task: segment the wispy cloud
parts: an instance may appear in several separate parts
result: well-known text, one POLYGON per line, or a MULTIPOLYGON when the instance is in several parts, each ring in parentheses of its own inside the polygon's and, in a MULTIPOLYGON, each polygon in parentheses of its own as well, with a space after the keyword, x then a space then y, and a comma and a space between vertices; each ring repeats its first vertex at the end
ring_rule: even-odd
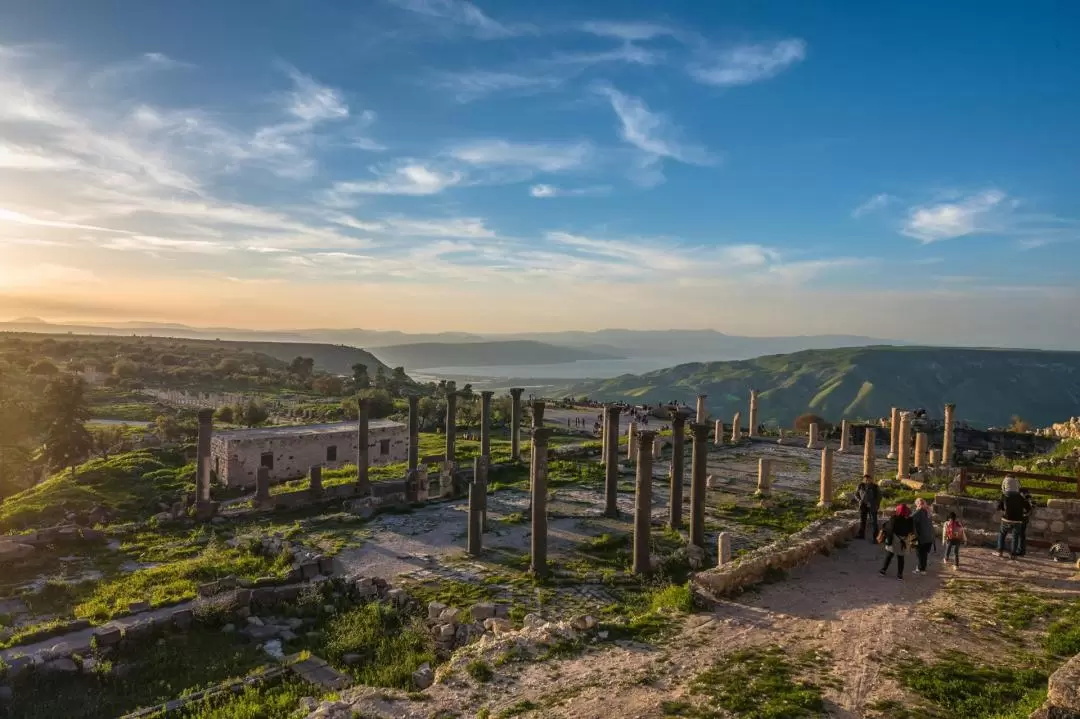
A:
POLYGON ((598 36, 615 38, 629 42, 648 40, 663 36, 682 36, 682 32, 669 26, 657 23, 636 21, 614 21, 595 20, 583 22, 580 26, 582 31, 598 36))
POLYGON ((994 232, 1001 226, 995 220, 995 213, 1003 208, 1007 197, 1004 192, 994 189, 987 189, 956 201, 917 206, 911 209, 902 229, 903 234, 924 243, 928 243, 983 232, 994 232))
POLYGON ((465 178, 463 173, 451 170, 444 171, 427 165, 423 161, 412 159, 404 159, 391 164, 373 167, 371 171, 376 179, 340 182, 334 184, 329 195, 330 204, 337 204, 353 195, 397 195, 418 196, 433 195, 463 182, 465 178))
POLYGON ((523 24, 505 24, 488 16, 474 4, 465 0, 389 0, 392 4, 417 14, 461 28, 476 37, 484 39, 495 39, 512 37, 534 31, 531 26, 523 24))
POLYGON ((887 193, 880 193, 871 197, 853 209, 851 213, 852 217, 857 219, 867 215, 884 209, 897 198, 887 193))
POLYGON ((548 184, 541 184, 532 185, 529 190, 529 194, 535 198, 546 199, 564 197, 589 197, 607 194, 612 189, 608 186, 604 185, 591 186, 575 188, 566 188, 548 184))
POLYGON ((641 99, 621 92, 608 85, 596 85, 595 91, 608 99, 620 122, 619 134, 623 140, 651 156, 667 158, 690 164, 703 165, 713 164, 716 160, 704 147, 682 140, 681 131, 666 115, 651 111, 641 99))
POLYGON ((710 53, 689 66, 690 75, 701 83, 718 86, 741 86, 771 78, 804 59, 806 55, 806 42, 800 39, 786 39, 775 43, 742 45, 710 53))
POLYGON ((169 238, 144 235, 134 235, 111 238, 100 245, 105 248, 120 251, 139 251, 153 254, 174 252, 218 255, 228 252, 231 248, 224 244, 207 240, 169 238))
POLYGON ((126 83, 151 73, 165 70, 190 68, 195 67, 189 63, 176 60, 162 53, 154 52, 148 52, 137 57, 110 64, 91 74, 86 81, 90 87, 98 88, 109 85, 126 83))
POLYGON ((557 88, 564 82, 564 78, 551 74, 522 74, 509 72, 487 71, 473 71, 457 73, 441 73, 436 80, 436 86, 452 93, 459 102, 466 103, 497 93, 502 93, 522 95, 553 90, 557 88))
POLYGON ((580 167, 586 163, 593 150, 591 144, 583 141, 573 142, 515 142, 499 139, 483 139, 460 144, 451 148, 447 154, 460 161, 477 166, 501 166, 524 167, 546 172, 558 172, 580 167))

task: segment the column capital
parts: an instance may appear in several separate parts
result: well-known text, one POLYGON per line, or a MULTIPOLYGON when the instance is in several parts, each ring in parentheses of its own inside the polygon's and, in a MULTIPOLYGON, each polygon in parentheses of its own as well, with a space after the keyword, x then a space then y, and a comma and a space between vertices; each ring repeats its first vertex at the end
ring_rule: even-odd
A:
POLYGON ((199 410, 197 415, 199 424, 208 424, 212 423, 214 413, 214 409, 210 408, 204 408, 199 410))
POLYGON ((946 411, 950 412, 954 411, 956 406, 955 403, 946 403, 944 406, 946 411))
POLYGON ((481 397, 484 398, 489 399, 493 397, 495 393, 493 390, 484 390, 480 392, 481 397))
POLYGON ((643 447, 647 444, 653 442, 658 433, 657 430, 639 429, 636 432, 636 436, 639 442, 639 448, 643 447))
POLYGON ((690 422, 689 426, 695 440, 706 440, 708 436, 709 428, 708 424, 704 423, 690 422))
POLYGON ((689 415, 684 411, 680 409, 671 409, 671 419, 673 426, 681 427, 685 425, 689 415))
POLYGON ((524 388, 509 388, 509 392, 512 396, 516 398, 520 398, 520 397, 524 391, 524 388))
POLYGON ((621 408, 616 405, 604 405, 604 411, 610 415, 617 416, 621 414, 621 408))

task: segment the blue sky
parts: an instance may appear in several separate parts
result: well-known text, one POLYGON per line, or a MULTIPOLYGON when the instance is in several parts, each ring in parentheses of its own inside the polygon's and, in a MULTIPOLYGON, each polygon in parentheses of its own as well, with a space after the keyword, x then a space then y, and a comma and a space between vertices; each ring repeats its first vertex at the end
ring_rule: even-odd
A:
POLYGON ((1080 8, 1070 3, 938 3, 672 2, 512 3, 417 0, 136 3, 7 2, 0 32, 0 188, 0 317, 32 314, 58 319, 151 319, 263 327, 306 326, 480 330, 709 327, 740 334, 859 333, 927 342, 1075 347, 1080 215, 1076 200, 1080 49, 1068 31, 1080 22, 1080 8))

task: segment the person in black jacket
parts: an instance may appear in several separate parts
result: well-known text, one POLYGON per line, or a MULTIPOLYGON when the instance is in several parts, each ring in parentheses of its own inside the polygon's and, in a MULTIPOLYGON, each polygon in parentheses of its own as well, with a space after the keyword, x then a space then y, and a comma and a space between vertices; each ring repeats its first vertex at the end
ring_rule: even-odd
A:
POLYGON ((882 576, 886 576, 889 565, 895 555, 897 562, 897 578, 902 580, 905 561, 905 555, 912 543, 912 536, 915 529, 910 508, 902 503, 896 506, 893 516, 883 525, 884 542, 887 553, 883 566, 879 572, 882 576))
POLYGON ((1024 499, 1025 503, 1024 519, 1015 538, 1018 545, 1016 552, 1017 557, 1026 555, 1026 533, 1031 514, 1033 510, 1034 505, 1030 495, 1030 491, 1022 488, 1019 492, 1024 499))
POLYGON ((1031 505, 1020 492, 1019 482, 1015 477, 1007 476, 1002 484, 1003 494, 998 503, 998 510, 1002 513, 997 544, 998 557, 1002 557, 1004 552, 1006 539, 1011 533, 1012 539, 1010 546, 1010 559, 1015 559, 1020 547, 1020 531, 1031 505))
POLYGON ((881 490, 870 475, 864 475, 863 480, 857 487, 855 491, 855 501, 859 508, 860 516, 860 524, 857 538, 865 538, 868 519, 871 527, 870 541, 874 542, 878 533, 878 516, 881 500, 881 490))

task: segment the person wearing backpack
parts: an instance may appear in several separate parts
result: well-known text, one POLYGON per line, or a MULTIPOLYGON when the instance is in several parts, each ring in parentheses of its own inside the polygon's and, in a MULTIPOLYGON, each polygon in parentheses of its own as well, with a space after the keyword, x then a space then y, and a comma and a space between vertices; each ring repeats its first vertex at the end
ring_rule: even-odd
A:
POLYGON ((1012 540, 1010 548, 1010 559, 1015 560, 1020 548, 1019 534, 1026 517, 1030 504, 1020 492, 1020 486, 1018 481, 1015 477, 1007 476, 1002 483, 1003 493, 998 504, 998 509, 1001 513, 1001 518, 997 544, 998 557, 1003 557, 1007 538, 1012 534, 1012 540))
POLYGON ((917 498, 915 502, 916 511, 912 517, 917 538, 916 550, 917 554, 917 566, 913 574, 921 575, 926 573, 929 553, 934 544, 935 538, 931 508, 923 498, 917 498))
POLYGON ((896 506, 893 516, 884 525, 879 536, 883 542, 887 551, 884 563, 879 573, 885 577, 894 555, 897 561, 897 579, 902 581, 905 562, 905 554, 915 541, 914 533, 915 529, 910 508, 902 503, 896 506))
POLYGON ((961 522, 958 520, 955 512, 950 512, 948 520, 944 525, 942 537, 944 546, 946 547, 944 562, 945 564, 949 564, 950 554, 953 558, 953 566, 954 570, 959 570, 959 551, 960 545, 966 542, 966 537, 964 528, 961 522))
POLYGON ((881 491, 871 475, 863 475, 863 480, 856 488, 854 497, 860 511, 860 522, 859 531, 856 536, 860 539, 865 538, 868 518, 871 528, 870 541, 874 542, 878 532, 878 516, 881 500, 881 491))

